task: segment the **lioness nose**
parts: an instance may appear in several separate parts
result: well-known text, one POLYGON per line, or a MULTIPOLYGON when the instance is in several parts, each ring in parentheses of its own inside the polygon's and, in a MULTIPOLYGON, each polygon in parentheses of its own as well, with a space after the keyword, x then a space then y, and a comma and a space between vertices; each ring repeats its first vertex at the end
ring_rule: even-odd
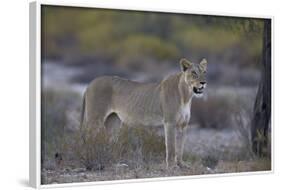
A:
POLYGON ((199 83, 203 85, 207 83, 204 81, 199 83))

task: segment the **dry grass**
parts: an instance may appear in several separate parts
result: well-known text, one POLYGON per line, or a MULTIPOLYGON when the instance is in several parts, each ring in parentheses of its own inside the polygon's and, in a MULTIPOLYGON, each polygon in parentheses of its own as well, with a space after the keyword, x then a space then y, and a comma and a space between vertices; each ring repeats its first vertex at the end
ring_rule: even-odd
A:
POLYGON ((217 173, 231 173, 242 172, 261 171, 267 171, 271 170, 271 163, 270 159, 266 158, 262 158, 264 159, 258 159, 247 161, 229 162, 220 161, 217 166, 216 170, 214 171, 217 173))
POLYGON ((105 166, 106 165, 110 164, 112 156, 112 146, 109 142, 109 134, 107 134, 106 130, 102 128, 103 129, 99 129, 92 128, 88 129, 84 129, 81 134, 79 134, 74 145, 75 154, 79 157, 77 159, 82 163, 87 170, 102 170, 105 166))
POLYGON ((80 111, 80 95, 70 90, 64 89, 56 90, 58 89, 47 88, 42 91, 42 116, 41 135, 42 139, 41 148, 42 163, 42 167, 49 168, 55 168, 54 155, 57 153, 63 154, 65 158, 65 156, 69 156, 69 145, 73 143, 72 141, 74 134, 77 130, 77 116, 80 111))
POLYGON ((238 144, 239 137, 235 137, 236 132, 222 131, 211 129, 194 129, 188 132, 188 137, 187 148, 184 155, 184 160, 190 165, 189 169, 172 168, 167 170, 165 163, 165 153, 164 138, 160 136, 154 131, 147 131, 141 128, 125 128, 118 133, 116 139, 109 143, 105 141, 109 138, 105 135, 105 131, 101 131, 96 137, 90 139, 91 144, 79 148, 78 150, 87 155, 87 150, 90 157, 81 159, 83 164, 71 166, 70 164, 65 164, 62 168, 56 170, 44 169, 42 173, 42 180, 44 184, 79 182, 102 181, 113 180, 146 178, 178 176, 200 175, 205 174, 245 172, 271 170, 271 162, 269 158, 257 159, 259 158, 250 159, 245 157, 245 149, 238 144), (92 168, 87 168, 88 163, 92 164, 92 168), (224 144, 226 138, 229 140, 228 144, 224 144), (197 154, 198 148, 203 152, 197 154), (99 160, 102 156, 105 160, 99 160), (107 147, 104 149, 100 148, 103 146, 107 147), (88 158, 89 163, 85 162, 88 158), (202 144, 210 144, 205 146, 202 144), (107 148, 108 151, 103 151, 107 148), (193 138, 197 139, 196 142, 193 138))
POLYGON ((102 170, 106 167, 110 167, 114 164, 118 164, 119 163, 124 164, 131 168, 136 168, 140 166, 147 165, 164 159, 165 154, 165 150, 164 137, 157 135, 156 131, 137 127, 124 127, 115 134, 111 134, 106 128, 98 129, 93 128, 87 129, 86 128, 82 129, 82 133, 85 135, 79 134, 74 145, 74 149, 76 154, 81 162, 87 170, 102 170), (112 136, 116 136, 113 139, 112 136))

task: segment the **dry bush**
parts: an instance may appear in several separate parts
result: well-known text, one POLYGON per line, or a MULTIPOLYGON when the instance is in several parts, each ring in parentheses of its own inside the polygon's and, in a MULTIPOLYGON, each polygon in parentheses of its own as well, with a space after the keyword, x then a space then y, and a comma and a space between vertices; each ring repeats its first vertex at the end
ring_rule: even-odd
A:
POLYGON ((211 96, 206 100, 198 99, 194 99, 192 103, 191 112, 191 122, 198 124, 200 127, 205 128, 211 128, 220 129, 224 128, 231 127, 232 123, 231 117, 233 109, 233 104, 229 98, 230 97, 215 96, 211 96))
POLYGON ((110 163, 112 156, 112 145, 110 144, 109 137, 105 128, 82 128, 80 132, 78 133, 76 138, 76 142, 74 145, 74 149, 76 153, 77 157, 77 158, 81 163, 87 170, 102 170, 105 166, 106 165, 110 164, 110 163))
POLYGON ((75 149, 77 153, 78 158, 83 165, 87 170, 101 170, 114 164, 123 163, 133 168, 141 167, 149 163, 165 159, 164 158, 165 150, 164 138, 157 135, 155 130, 147 130, 143 128, 131 127, 124 127, 119 130, 116 139, 109 138, 112 136, 106 128, 98 129, 93 128, 89 129, 84 128, 82 133, 80 133, 75 144, 75 149))
POLYGON ((242 155, 243 153, 243 158, 246 159, 257 159, 257 157, 260 157, 271 158, 271 134, 269 133, 267 137, 268 138, 264 137, 263 133, 259 131, 257 131, 257 138, 254 140, 259 143, 257 144, 260 145, 264 144, 265 141, 268 142, 266 146, 262 147, 257 147, 262 149, 261 150, 262 154, 258 155, 254 154, 253 150, 252 152, 252 147, 251 128, 251 124, 249 119, 246 123, 243 122, 243 118, 245 118, 238 113, 236 116, 237 123, 236 130, 237 133, 241 141, 242 143, 243 141, 243 147, 241 150, 242 155))
POLYGON ((42 164, 43 168, 54 168, 55 163, 55 154, 57 153, 62 154, 64 158, 68 156, 69 146, 72 140, 72 136, 74 131, 72 127, 69 127, 74 125, 72 120, 77 120, 74 115, 72 119, 69 116, 69 112, 79 112, 79 108, 80 96, 76 93, 72 91, 63 89, 57 90, 58 89, 47 88, 42 91, 42 116, 41 135, 42 139, 41 148, 42 164))
MULTIPOLYGON (((253 103, 255 99, 255 98, 248 97, 248 98, 241 99, 243 98, 238 98, 234 101, 236 102, 232 116, 234 127, 233 127, 240 140, 241 141, 243 146, 241 148, 241 160, 257 159, 255 154, 253 153, 252 148, 251 127, 251 121, 253 114, 253 103)), ((269 132, 268 137, 270 139, 267 139, 268 144, 266 147, 262 147, 263 157, 270 158, 271 154, 271 137, 269 132)), ((255 140, 263 144, 266 139, 265 138, 260 131, 257 131, 258 136, 255 140)))
POLYGON ((156 130, 137 127, 128 127, 124 126, 120 131, 115 144, 115 154, 118 155, 118 159, 123 160, 142 163, 146 163, 156 161, 164 157, 165 153, 165 144, 164 137, 158 135, 156 130))
POLYGON ((240 110, 239 108, 234 114, 233 117, 235 124, 235 128, 236 133, 241 141, 243 145, 242 149, 241 147, 241 152, 245 160, 246 159, 253 158, 254 156, 254 155, 252 151, 251 133, 250 122, 250 117, 252 112, 250 110, 246 110, 240 106, 240 110))

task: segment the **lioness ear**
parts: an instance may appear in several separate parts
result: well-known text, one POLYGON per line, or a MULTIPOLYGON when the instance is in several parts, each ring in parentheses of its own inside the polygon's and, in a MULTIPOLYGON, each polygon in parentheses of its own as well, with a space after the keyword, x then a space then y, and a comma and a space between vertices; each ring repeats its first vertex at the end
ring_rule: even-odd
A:
POLYGON ((205 58, 203 59, 202 60, 199 64, 201 70, 206 71, 207 69, 207 60, 205 58))
POLYGON ((180 61, 181 70, 184 71, 185 71, 192 68, 192 63, 186 59, 184 58, 183 57, 180 61))

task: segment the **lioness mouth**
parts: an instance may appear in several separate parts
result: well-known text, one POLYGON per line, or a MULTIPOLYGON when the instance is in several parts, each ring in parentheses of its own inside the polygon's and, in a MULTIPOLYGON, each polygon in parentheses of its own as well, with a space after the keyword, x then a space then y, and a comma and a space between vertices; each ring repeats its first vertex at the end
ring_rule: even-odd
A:
POLYGON ((199 88, 193 87, 193 92, 197 94, 202 94, 203 92, 204 87, 203 89, 203 87, 199 88))

